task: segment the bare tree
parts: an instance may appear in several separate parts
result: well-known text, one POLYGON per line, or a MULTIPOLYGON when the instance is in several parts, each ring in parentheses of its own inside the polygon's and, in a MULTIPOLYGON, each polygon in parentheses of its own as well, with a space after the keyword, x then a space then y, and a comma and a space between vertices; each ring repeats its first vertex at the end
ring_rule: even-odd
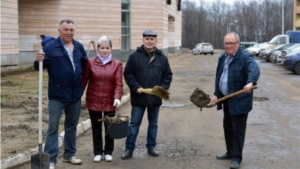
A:
POLYGON ((282 0, 285 2, 284 5, 284 29, 285 31, 290 30, 294 29, 293 28, 293 10, 290 9, 293 9, 294 5, 294 1, 292 0, 282 0))
POLYGON ((240 36, 242 41, 252 41, 261 42, 268 41, 276 35, 282 33, 282 1, 284 1, 284 31, 292 30, 293 23, 293 5, 294 1, 290 0, 262 0, 236 1, 231 7, 230 5, 220 1, 214 1, 209 4, 203 0, 199 0, 200 4, 198 7, 194 2, 187 1, 183 1, 182 16, 182 46, 190 48, 194 47, 197 43, 204 42, 211 42, 215 48, 223 48, 222 42, 224 36, 227 32, 230 25, 231 31, 237 32, 240 36), (233 21, 237 20, 237 22, 233 21))
POLYGON ((209 35, 211 36, 211 41, 215 47, 216 48, 223 48, 222 41, 223 43, 223 38, 227 32, 228 20, 227 18, 230 16, 230 5, 227 4, 223 2, 213 2, 211 6, 210 15, 210 19, 212 23, 213 27, 209 30, 211 30, 209 35))
POLYGON ((195 28, 199 28, 200 30, 199 24, 198 26, 195 22, 197 15, 196 9, 197 10, 196 4, 188 1, 184 1, 183 3, 182 10, 183 10, 182 15, 182 43, 183 47, 192 48, 194 43, 194 39, 197 32, 195 32, 195 28))
POLYGON ((197 7, 195 3, 194 2, 184 1, 183 5, 182 22, 182 36, 183 38, 182 43, 184 47, 190 48, 194 47, 197 43, 204 41, 204 36, 206 32, 205 28, 207 28, 206 23, 208 19, 207 15, 207 11, 203 7, 197 7))

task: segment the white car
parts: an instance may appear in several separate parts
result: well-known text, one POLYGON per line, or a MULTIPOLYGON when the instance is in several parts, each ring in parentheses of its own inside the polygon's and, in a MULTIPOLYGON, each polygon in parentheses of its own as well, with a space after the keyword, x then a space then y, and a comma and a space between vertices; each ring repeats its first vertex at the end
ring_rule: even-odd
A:
POLYGON ((209 53, 212 55, 214 54, 214 50, 213 46, 209 43, 200 43, 196 45, 192 50, 192 54, 195 55, 199 54, 199 55, 203 54, 205 55, 209 53))
POLYGON ((251 47, 246 48, 245 50, 247 51, 254 56, 258 56, 260 52, 261 47, 266 43, 260 43, 258 44, 257 44, 251 47))

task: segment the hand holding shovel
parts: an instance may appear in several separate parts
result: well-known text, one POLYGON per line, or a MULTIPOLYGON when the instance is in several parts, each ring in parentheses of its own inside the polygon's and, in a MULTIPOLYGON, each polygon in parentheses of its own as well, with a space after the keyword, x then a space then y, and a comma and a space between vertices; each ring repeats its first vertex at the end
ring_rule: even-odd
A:
POLYGON ((148 94, 155 95, 165 100, 169 100, 169 92, 166 90, 161 86, 154 86, 153 88, 149 88, 143 89, 144 88, 139 89, 140 92, 148 94))
MULTIPOLYGON (((216 100, 214 103, 217 104, 226 100, 230 98, 234 97, 243 93, 244 93, 244 90, 240 90, 240 91, 235 92, 231 94, 225 96, 221 98, 216 100)), ((210 103, 205 106, 207 108, 213 107, 215 105, 211 105, 210 103)), ((249 89, 252 90, 259 88, 256 86, 253 86, 249 89)))

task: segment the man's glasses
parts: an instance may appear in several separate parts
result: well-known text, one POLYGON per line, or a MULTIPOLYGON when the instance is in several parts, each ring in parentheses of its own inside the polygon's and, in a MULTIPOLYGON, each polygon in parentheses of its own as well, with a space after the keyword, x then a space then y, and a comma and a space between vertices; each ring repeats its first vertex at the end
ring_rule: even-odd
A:
POLYGON ((239 42, 225 42, 224 45, 227 46, 232 46, 236 44, 237 43, 239 42))

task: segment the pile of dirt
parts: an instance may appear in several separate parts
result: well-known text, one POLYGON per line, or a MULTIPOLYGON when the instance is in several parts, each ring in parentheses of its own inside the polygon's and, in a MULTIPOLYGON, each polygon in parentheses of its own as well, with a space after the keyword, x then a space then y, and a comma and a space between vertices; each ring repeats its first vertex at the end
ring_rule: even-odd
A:
POLYGON ((123 122, 129 120, 129 117, 127 116, 122 116, 119 115, 111 117, 109 116, 105 116, 100 119, 97 120, 99 121, 106 122, 110 124, 118 123, 119 122, 123 122))
POLYGON ((209 102, 210 104, 210 96, 200 89, 198 88, 196 88, 192 93, 190 97, 190 101, 195 105, 200 108, 200 111, 202 111, 202 108, 206 106, 209 102))

